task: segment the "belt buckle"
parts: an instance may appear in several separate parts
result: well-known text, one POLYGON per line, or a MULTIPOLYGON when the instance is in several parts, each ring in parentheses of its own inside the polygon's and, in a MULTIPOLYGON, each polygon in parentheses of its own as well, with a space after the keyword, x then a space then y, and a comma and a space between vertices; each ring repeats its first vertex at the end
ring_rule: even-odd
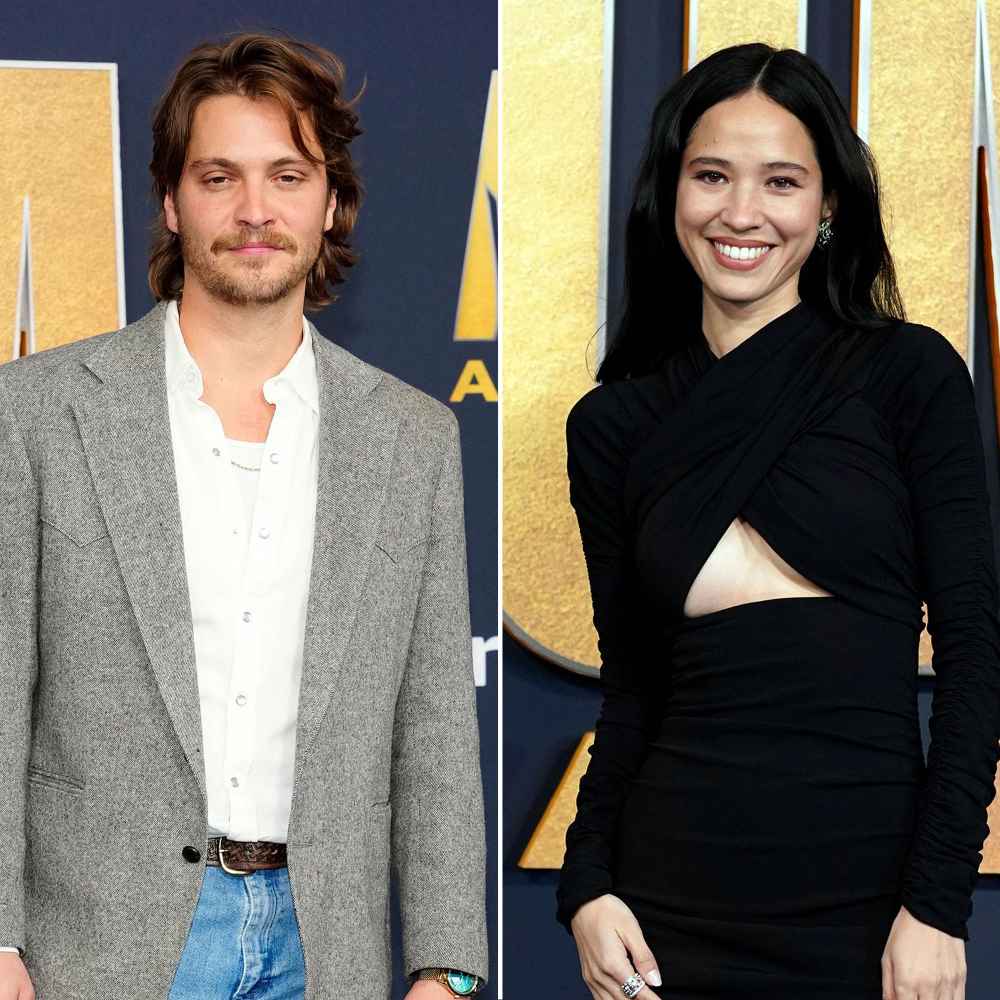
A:
POLYGON ((250 870, 244 871, 232 869, 227 866, 224 858, 222 841, 227 838, 223 837, 220 837, 218 843, 218 850, 220 865, 228 874, 245 876, 253 873, 250 870))

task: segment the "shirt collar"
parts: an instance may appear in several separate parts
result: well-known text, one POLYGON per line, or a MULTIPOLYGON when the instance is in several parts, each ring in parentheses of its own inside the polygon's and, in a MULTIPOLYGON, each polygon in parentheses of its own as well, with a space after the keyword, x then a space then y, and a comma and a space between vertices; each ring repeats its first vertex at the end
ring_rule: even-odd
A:
MULTIPOLYGON (((279 373, 264 381, 262 391, 267 402, 274 404, 294 393, 318 414, 318 389, 314 353, 310 329, 303 315, 302 329, 303 335, 300 344, 286 365, 279 373)), ((185 393, 197 400, 204 390, 202 372, 188 349, 180 330, 177 300, 170 300, 166 309, 164 322, 166 381, 169 389, 185 393)))

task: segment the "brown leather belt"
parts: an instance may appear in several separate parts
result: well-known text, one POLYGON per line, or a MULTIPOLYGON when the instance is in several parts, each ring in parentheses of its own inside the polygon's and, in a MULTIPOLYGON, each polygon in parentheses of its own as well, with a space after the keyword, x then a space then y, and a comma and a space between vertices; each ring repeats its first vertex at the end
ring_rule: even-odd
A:
POLYGON ((206 860, 206 865, 221 867, 230 874, 245 875, 257 870, 287 868, 287 848, 285 843, 258 841, 243 842, 230 840, 224 837, 214 837, 209 839, 206 860))

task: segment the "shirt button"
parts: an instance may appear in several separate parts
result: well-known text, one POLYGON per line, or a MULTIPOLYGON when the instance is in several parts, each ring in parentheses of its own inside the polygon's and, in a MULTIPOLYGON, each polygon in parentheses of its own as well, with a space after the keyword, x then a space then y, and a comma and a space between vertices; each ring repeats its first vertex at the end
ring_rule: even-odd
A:
POLYGON ((266 527, 262 527, 258 532, 259 536, 263 539, 267 539, 270 535, 270 531, 266 527))
POLYGON ((250 622, 252 616, 250 611, 244 611, 242 614, 242 620, 245 622, 250 622))
POLYGON ((275 451, 270 454, 269 458, 272 464, 278 464, 280 459, 279 452, 275 451))
POLYGON ((247 700, 246 695, 242 694, 237 695, 235 700, 237 705, 242 706, 246 704, 247 700))
POLYGON ((230 778, 231 785, 234 787, 238 787, 239 786, 239 782, 237 777, 234 776, 230 778))
POLYGON ((212 450, 212 454, 217 457, 221 455, 220 449, 217 447, 213 447, 212 450))

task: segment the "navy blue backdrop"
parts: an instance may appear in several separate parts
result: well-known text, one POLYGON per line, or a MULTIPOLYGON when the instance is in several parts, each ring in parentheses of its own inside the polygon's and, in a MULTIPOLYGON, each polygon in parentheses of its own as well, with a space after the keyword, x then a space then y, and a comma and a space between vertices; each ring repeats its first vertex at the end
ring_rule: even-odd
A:
MULTIPOLYGON (((496 380, 496 341, 453 341, 453 329, 491 72, 497 65, 496 5, 439 0, 415 4, 401 0, 304 0, 282 7, 259 0, 219 0, 211 4, 180 0, 160 6, 111 0, 95 3, 7 0, 0 7, 0 59, 118 63, 127 318, 131 323, 154 304, 146 282, 148 228, 156 210, 150 194, 151 108, 186 52, 196 44, 234 30, 278 30, 328 47, 345 61, 350 95, 368 82, 358 108, 365 134, 353 145, 368 193, 353 240, 362 260, 350 271, 339 302, 309 317, 323 333, 361 357, 446 402, 467 359, 481 359, 496 380)), ((472 394, 453 406, 461 423, 473 635, 489 640, 497 635, 497 407, 472 394)), ((481 996, 494 1000, 496 971, 497 711, 495 653, 487 657, 486 683, 477 689, 487 816, 491 983, 481 996)), ((397 997, 403 996, 398 924, 393 906, 397 997)))
MULTIPOLYGON (((513 1000, 534 995, 540 970, 544 970, 546 997, 581 999, 589 994, 581 978, 574 939, 555 921, 556 871, 524 871, 516 863, 584 732, 593 728, 601 704, 597 683, 548 664, 505 634, 503 638, 505 732, 503 750, 504 786, 503 839, 505 995, 513 1000)), ((683 0, 616 0, 615 23, 610 186, 609 323, 613 326, 623 287, 622 226, 628 210, 632 185, 656 99, 680 74, 682 67, 683 0)), ((969 925, 967 998, 974 1000, 1000 995, 1000 959, 994 943, 1000 939, 1000 878, 981 875, 974 897, 974 911, 969 925)), ((828 72, 846 105, 850 101, 852 0, 809 3, 807 51, 828 72)), ((994 406, 988 375, 991 369, 982 267, 978 268, 975 372, 981 373, 976 388, 986 449, 987 469, 994 514, 1000 512, 994 406)), ((925 750, 933 678, 920 677, 918 698, 925 750)), ((577 364, 585 366, 584 335, 577 364)))

